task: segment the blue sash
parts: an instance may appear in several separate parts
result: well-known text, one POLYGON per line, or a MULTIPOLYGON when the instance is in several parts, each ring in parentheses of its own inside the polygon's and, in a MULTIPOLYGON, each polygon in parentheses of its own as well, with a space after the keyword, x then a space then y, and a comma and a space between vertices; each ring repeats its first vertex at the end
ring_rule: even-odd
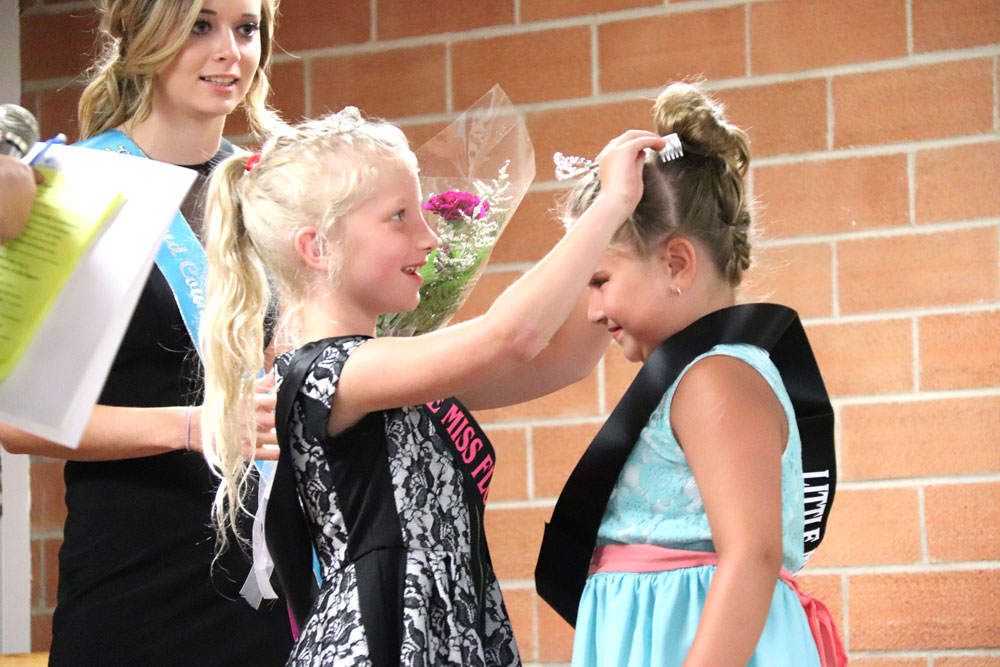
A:
MULTIPOLYGON (((169 284, 181 315, 196 350, 200 355, 199 330, 201 315, 205 305, 205 281, 207 262, 204 250, 179 209, 169 227, 155 258, 155 263, 169 284)), ((128 136, 115 128, 76 144, 83 147, 122 153, 135 156, 146 157, 128 136)))

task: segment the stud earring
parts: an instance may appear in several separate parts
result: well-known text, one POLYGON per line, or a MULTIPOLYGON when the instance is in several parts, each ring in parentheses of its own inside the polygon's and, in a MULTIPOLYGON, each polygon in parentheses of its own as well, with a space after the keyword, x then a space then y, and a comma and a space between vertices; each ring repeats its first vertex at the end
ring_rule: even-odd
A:
POLYGON ((678 286, 674 286, 674 290, 677 296, 681 296, 683 294, 683 290, 679 287, 678 286))

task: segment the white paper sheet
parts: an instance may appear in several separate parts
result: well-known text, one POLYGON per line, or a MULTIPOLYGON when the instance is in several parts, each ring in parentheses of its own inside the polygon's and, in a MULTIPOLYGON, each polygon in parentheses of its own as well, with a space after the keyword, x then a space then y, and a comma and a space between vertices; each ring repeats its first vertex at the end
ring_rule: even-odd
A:
POLYGON ((127 201, 76 267, 18 364, 0 384, 0 421, 28 432, 69 447, 76 447, 106 378, 166 230, 197 174, 193 170, 118 153, 62 145, 49 147, 39 165, 71 174, 76 170, 101 173, 118 184, 127 201))

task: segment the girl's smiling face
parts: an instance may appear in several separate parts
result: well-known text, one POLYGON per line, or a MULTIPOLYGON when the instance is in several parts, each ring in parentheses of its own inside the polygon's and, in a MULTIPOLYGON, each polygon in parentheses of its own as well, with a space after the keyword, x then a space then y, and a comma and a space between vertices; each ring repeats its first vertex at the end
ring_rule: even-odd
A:
POLYGON ((669 275, 662 262, 655 254, 649 258, 642 258, 630 249, 610 249, 605 254, 593 274, 588 287, 588 317, 592 322, 605 325, 616 343, 620 345, 626 358, 634 362, 642 362, 664 340, 674 332, 667 306, 671 289, 669 275))
POLYGON ((205 0, 199 16, 181 49, 166 67, 153 77, 152 102, 155 109, 191 116, 217 117, 228 115, 243 101, 254 79, 261 58, 261 44, 260 35, 261 9, 259 0, 205 0))
POLYGON ((378 165, 379 173, 378 180, 370 196, 353 208, 344 221, 344 237, 340 243, 342 261, 338 287, 362 309, 374 316, 388 312, 402 312, 414 309, 419 304, 419 289, 423 281, 418 272, 438 243, 438 238, 427 224, 422 214, 420 185, 416 174, 404 165, 384 162, 378 165))

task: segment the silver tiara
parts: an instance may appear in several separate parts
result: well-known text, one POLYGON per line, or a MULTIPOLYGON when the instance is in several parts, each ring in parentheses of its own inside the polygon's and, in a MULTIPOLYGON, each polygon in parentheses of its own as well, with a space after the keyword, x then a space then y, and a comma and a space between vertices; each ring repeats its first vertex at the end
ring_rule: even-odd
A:
MULTIPOLYGON (((591 171, 595 171, 598 167, 597 163, 587 158, 575 156, 567 156, 557 151, 553 156, 555 167, 555 175, 557 180, 565 180, 575 178, 591 171)), ((663 163, 683 157, 683 151, 680 138, 675 132, 663 137, 667 145, 656 154, 663 163)))

